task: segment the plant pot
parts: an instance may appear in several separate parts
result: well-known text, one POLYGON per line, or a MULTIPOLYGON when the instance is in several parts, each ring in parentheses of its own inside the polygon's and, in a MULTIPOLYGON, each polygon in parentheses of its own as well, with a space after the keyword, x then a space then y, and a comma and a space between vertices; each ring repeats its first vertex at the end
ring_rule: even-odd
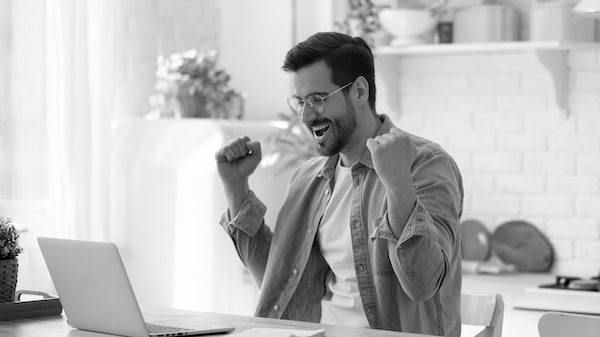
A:
POLYGON ((15 293, 17 281, 18 267, 18 259, 14 258, 16 259, 0 260, 0 303, 14 302, 15 297, 15 293))
POLYGON ((184 118, 208 118, 211 116, 210 112, 206 108, 206 97, 202 95, 192 95, 180 94, 178 96, 177 105, 178 113, 179 117, 184 118))

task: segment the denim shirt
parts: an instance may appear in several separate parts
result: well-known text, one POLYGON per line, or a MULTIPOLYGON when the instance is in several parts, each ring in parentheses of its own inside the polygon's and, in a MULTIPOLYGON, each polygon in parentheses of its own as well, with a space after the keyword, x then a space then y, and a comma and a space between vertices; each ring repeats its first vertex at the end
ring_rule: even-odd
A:
MULTIPOLYGON (((388 222, 388 205, 384 186, 374 170, 370 153, 368 149, 351 168, 353 184, 350 224, 355 268, 358 286, 364 309, 371 328, 444 336, 460 336, 461 259, 459 222, 463 205, 462 177, 454 159, 439 146, 425 139, 409 134, 417 149, 417 155, 411 169, 414 189, 417 199, 406 226, 388 222)), ((292 176, 273 231, 264 222, 266 207, 251 191, 244 201, 238 215, 231 220, 227 211, 221 219, 221 224, 233 241, 241 259, 261 289, 256 315, 263 317, 319 322, 321 317, 321 300, 326 292, 326 278, 329 267, 322 256, 316 239, 319 225, 331 195, 338 156, 312 158, 296 170, 292 176)), ((393 125, 388 116, 382 116, 383 123, 377 135, 386 134, 393 125)))

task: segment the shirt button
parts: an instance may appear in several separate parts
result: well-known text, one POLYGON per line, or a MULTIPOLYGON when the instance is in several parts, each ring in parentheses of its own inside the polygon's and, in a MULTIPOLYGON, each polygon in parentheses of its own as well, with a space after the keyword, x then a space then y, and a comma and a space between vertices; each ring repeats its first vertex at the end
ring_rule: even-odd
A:
POLYGON ((309 235, 312 234, 312 230, 309 230, 308 233, 309 235))
POLYGON ((354 225, 357 229, 359 227, 359 223, 360 222, 356 221, 355 220, 354 225))
POLYGON ((325 192, 326 195, 329 195, 330 191, 329 189, 326 189, 325 192))
POLYGON ((298 274, 298 270, 296 269, 294 269, 293 272, 294 275, 297 275, 298 274))
POLYGON ((279 308, 278 305, 274 305, 273 308, 273 310, 278 311, 279 308))

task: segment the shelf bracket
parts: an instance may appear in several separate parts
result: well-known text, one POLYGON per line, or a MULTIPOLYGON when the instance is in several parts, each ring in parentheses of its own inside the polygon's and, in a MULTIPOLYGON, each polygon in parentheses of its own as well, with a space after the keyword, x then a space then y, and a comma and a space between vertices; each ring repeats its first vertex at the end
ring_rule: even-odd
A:
POLYGON ((567 64, 567 50, 536 50, 536 54, 541 64, 547 69, 553 83, 554 91, 554 98, 557 106, 561 112, 561 115, 565 118, 569 118, 568 101, 568 86, 569 82, 567 64))

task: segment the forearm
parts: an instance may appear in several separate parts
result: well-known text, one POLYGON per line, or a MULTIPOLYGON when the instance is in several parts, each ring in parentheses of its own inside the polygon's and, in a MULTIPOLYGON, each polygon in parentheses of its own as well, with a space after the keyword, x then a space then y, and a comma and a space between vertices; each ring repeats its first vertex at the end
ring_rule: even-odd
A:
POLYGON ((239 183, 233 184, 223 184, 225 194, 228 204, 229 214, 232 219, 237 216, 241 208, 243 203, 248 196, 250 191, 249 187, 248 180, 246 180, 239 183))
POLYGON ((391 229, 395 237, 399 238, 408 222, 417 201, 412 180, 409 173, 402 181, 402 183, 396 186, 388 187, 386 185, 386 197, 388 204, 394 206, 388 208, 388 219, 391 225, 392 223, 391 229))

